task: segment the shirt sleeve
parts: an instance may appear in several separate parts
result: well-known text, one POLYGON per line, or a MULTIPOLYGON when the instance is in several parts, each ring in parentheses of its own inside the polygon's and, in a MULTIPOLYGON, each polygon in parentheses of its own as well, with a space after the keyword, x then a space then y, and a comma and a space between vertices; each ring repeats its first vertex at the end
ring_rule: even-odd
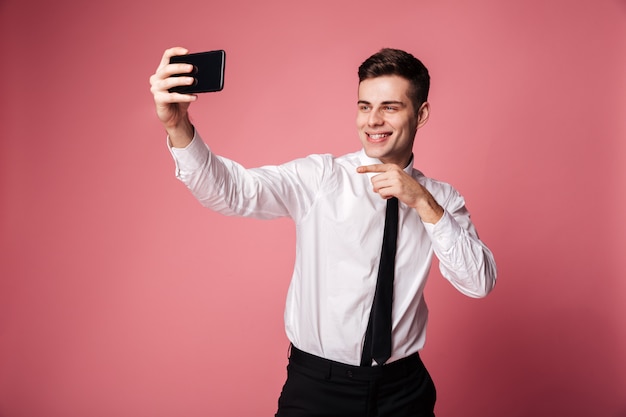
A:
POLYGON ((305 215, 313 202, 323 180, 327 159, 320 155, 314 155, 281 165, 247 169, 235 161, 214 154, 203 141, 199 134, 195 131, 193 141, 186 148, 169 148, 175 162, 175 176, 185 184, 195 197, 203 206, 222 214, 269 219, 283 217, 299 218, 305 215))
POLYGON ((452 190, 449 196, 443 204, 445 211, 443 217, 435 224, 424 223, 425 228, 431 239, 434 251, 439 260, 439 265, 442 275, 456 288, 462 293, 468 296, 478 298, 486 296, 494 287, 497 275, 495 261, 492 253, 479 238, 463 199, 456 191, 452 190))

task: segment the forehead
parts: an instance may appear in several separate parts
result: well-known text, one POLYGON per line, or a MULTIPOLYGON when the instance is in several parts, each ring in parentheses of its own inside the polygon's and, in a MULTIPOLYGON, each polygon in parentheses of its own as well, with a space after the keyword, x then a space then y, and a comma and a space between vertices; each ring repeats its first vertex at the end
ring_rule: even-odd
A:
POLYGON ((366 79, 359 83, 358 92, 358 99, 361 101, 366 101, 370 103, 377 103, 391 101, 410 102, 409 97, 410 82, 404 78, 396 75, 392 75, 366 79))

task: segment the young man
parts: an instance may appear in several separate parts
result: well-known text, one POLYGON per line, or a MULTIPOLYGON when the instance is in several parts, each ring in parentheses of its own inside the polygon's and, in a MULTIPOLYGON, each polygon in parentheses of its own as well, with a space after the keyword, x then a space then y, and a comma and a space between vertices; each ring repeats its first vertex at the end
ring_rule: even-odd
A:
POLYGON ((359 68, 357 127, 362 149, 346 156, 314 155, 278 166, 249 169, 212 153, 188 120, 187 108, 197 97, 167 92, 173 86, 191 84, 192 78, 171 76, 192 70, 187 64, 169 64, 169 57, 188 53, 184 48, 167 49, 151 82, 157 113, 168 134, 170 149, 177 166, 177 176, 203 205, 224 214, 262 218, 291 217, 297 225, 296 260, 285 308, 285 331, 292 344, 287 380, 280 397, 277 416, 361 416, 434 416, 435 387, 417 352, 424 346, 428 310, 422 295, 434 253, 439 259, 441 272, 460 292, 472 297, 485 297, 495 285, 496 271, 493 255, 479 239, 462 198, 452 186, 426 177, 413 166, 413 145, 416 132, 427 122, 430 108, 427 99, 430 79, 427 70, 419 60, 404 51, 384 49, 367 59, 359 68))

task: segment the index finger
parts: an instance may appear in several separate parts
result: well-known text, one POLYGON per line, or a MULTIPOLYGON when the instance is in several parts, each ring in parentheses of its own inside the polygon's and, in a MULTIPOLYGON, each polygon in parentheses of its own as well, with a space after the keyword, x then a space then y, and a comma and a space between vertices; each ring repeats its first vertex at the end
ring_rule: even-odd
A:
POLYGON ((189 53, 190 52, 186 49, 182 47, 174 47, 166 50, 163 55, 161 61, 159 65, 159 69, 169 64, 170 62, 170 58, 173 56, 181 55, 185 55, 189 53))
POLYGON ((361 166, 357 167, 357 172, 360 173, 378 173, 387 172, 392 166, 392 164, 373 164, 371 165, 361 166))

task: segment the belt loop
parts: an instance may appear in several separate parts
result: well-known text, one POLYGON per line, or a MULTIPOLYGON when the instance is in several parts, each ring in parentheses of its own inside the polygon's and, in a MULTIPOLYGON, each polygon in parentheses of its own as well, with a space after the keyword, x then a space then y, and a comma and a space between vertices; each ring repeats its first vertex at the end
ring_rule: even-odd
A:
POLYGON ((324 377, 326 380, 330 380, 331 379, 332 371, 332 363, 329 363, 326 368, 326 375, 324 375, 324 377))

